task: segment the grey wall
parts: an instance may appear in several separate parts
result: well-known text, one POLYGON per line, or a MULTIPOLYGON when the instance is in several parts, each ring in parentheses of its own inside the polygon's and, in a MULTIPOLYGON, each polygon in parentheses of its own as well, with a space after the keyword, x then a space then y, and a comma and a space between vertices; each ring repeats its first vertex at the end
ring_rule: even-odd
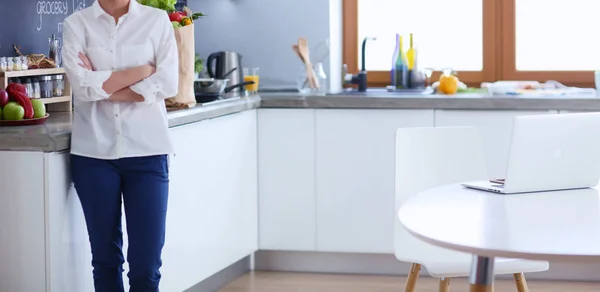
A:
MULTIPOLYGON (((297 77, 302 68, 302 63, 292 50, 291 46, 297 42, 298 37, 303 36, 307 38, 310 46, 312 63, 323 62, 328 78, 332 73, 331 67, 332 59, 336 60, 336 67, 341 67, 340 60, 341 53, 335 52, 331 58, 328 47, 330 40, 334 41, 333 48, 340 47, 341 36, 337 32, 341 26, 337 25, 332 26, 332 19, 336 25, 339 19, 335 20, 331 17, 340 14, 338 5, 331 6, 337 11, 330 11, 330 0, 188 0, 188 6, 194 11, 202 11, 208 15, 196 23, 195 28, 196 32, 195 37, 196 52, 204 59, 212 52, 223 50, 237 51, 243 55, 243 66, 256 66, 261 68, 261 87, 295 87, 297 77), (336 33, 332 36, 331 30, 336 29, 336 33)), ((333 75, 339 75, 339 70, 333 70, 333 75)), ((337 3, 342 0, 331 0, 337 3)))

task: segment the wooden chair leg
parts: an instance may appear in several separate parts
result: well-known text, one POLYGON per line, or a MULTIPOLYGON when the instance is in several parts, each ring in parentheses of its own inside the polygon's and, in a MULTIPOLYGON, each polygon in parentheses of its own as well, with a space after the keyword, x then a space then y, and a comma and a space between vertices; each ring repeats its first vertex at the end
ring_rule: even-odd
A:
POLYGON ((419 264, 413 263, 410 268, 405 286, 405 292, 414 292, 415 290, 416 283, 418 279, 421 267, 421 265, 419 264))
POLYGON ((513 274, 515 282, 517 287, 517 291, 520 292, 529 292, 528 289, 527 283, 525 277, 523 273, 516 273, 514 274, 513 274))
POLYGON ((470 287, 470 292, 493 292, 494 290, 492 285, 481 285, 471 284, 470 287))
POLYGON ((439 282, 439 292, 449 292, 450 282, 450 278, 441 278, 439 282))

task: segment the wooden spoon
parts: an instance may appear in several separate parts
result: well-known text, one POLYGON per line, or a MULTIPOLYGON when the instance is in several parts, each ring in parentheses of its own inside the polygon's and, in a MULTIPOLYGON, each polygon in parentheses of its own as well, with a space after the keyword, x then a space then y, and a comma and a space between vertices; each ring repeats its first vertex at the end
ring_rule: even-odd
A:
MULTIPOLYGON (((299 48, 297 44, 296 44, 292 46, 292 47, 297 56, 300 58, 303 63, 304 64, 305 64, 305 60, 304 59, 300 53, 299 48)), ((304 87, 308 84, 309 80, 309 77, 307 76, 304 82, 303 87, 304 87)))
POLYGON ((300 54, 304 60, 305 62, 307 72, 307 76, 312 89, 318 89, 319 87, 318 81, 316 80, 310 59, 308 44, 308 42, 305 38, 301 37, 298 41, 298 46, 300 54))

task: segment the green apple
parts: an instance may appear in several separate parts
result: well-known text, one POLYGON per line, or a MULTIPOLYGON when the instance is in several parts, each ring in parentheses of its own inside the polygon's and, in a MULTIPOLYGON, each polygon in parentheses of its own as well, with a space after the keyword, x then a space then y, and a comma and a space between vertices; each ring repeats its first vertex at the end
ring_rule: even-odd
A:
POLYGON ((41 118, 45 116, 46 114, 46 108, 42 101, 38 99, 31 99, 32 107, 33 105, 34 114, 34 118, 41 118))
POLYGON ((24 108, 16 103, 10 103, 10 102, 4 107, 3 112, 3 116, 4 120, 22 120, 24 116, 24 108))
POLYGON ((2 120, 2 107, 0 107, 0 120, 2 120))

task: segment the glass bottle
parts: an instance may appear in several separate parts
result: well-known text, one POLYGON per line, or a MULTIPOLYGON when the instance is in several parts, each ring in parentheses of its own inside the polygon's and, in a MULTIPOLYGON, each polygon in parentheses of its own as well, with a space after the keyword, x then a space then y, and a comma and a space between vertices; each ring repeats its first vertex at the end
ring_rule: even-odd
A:
POLYGON ((411 32, 410 37, 410 43, 409 48, 406 53, 407 61, 408 72, 407 77, 407 87, 410 88, 415 88, 417 83, 414 77, 416 77, 416 72, 414 72, 416 68, 416 50, 414 49, 413 40, 413 35, 411 32))
POLYGON ((396 70, 396 63, 400 50, 400 45, 399 41, 400 39, 400 35, 398 34, 396 34, 396 44, 393 55, 390 73, 391 75, 391 83, 395 88, 397 81, 395 76, 396 70))
POLYGON ((399 51, 398 55, 396 59, 395 66, 394 70, 395 70, 394 76, 396 81, 395 85, 396 89, 406 89, 407 87, 408 72, 407 59, 405 54, 403 50, 403 37, 398 34, 399 51))

